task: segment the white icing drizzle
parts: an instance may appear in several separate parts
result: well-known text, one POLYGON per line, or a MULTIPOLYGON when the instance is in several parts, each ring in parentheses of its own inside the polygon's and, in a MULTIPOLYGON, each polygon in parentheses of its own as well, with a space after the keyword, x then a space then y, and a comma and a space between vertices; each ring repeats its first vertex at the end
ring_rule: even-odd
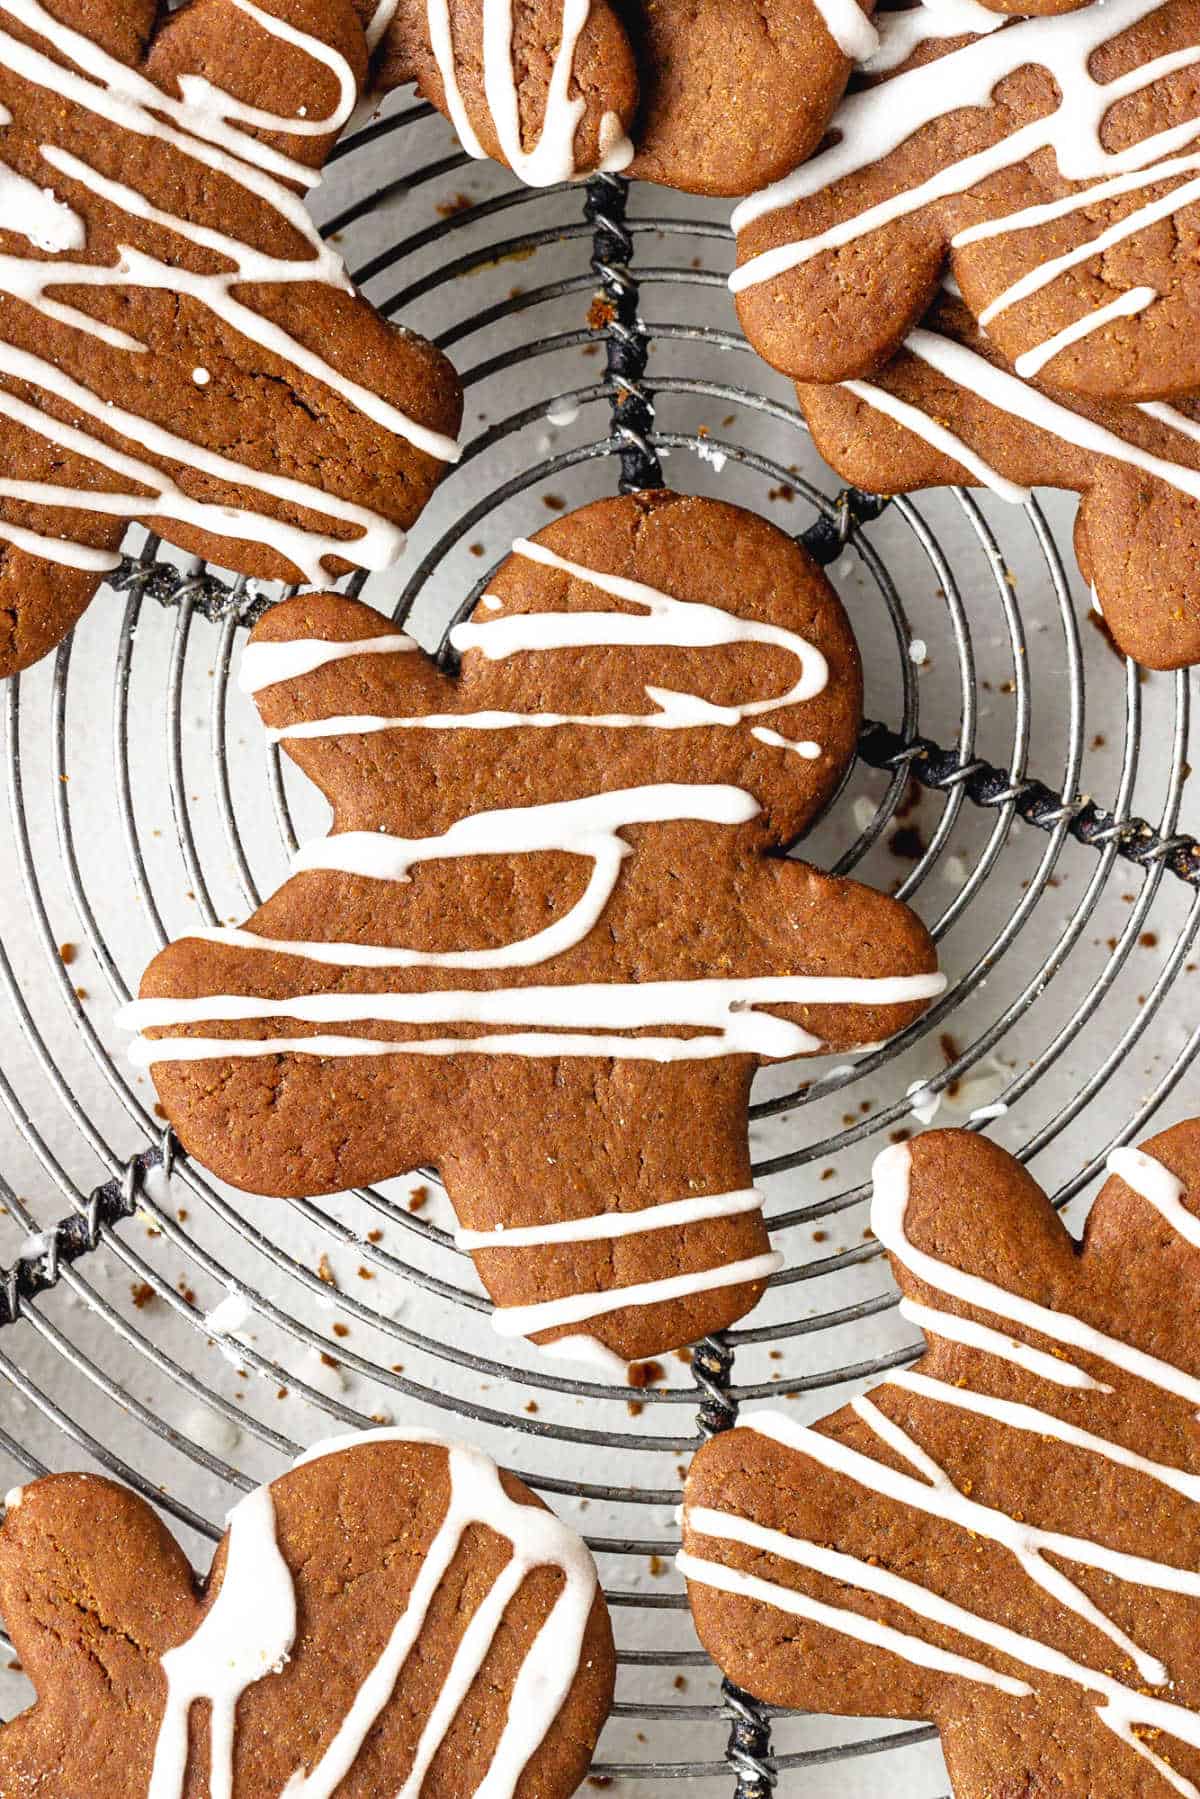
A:
POLYGON ((1032 497, 1032 489, 1012 481, 998 472, 972 449, 963 439, 920 408, 874 383, 853 379, 839 383, 846 391, 949 456, 975 477, 980 484, 989 488, 1009 503, 1024 504, 1032 497))
POLYGON ((922 43, 963 35, 984 36, 1009 23, 1008 15, 991 10, 976 0, 923 0, 903 11, 886 11, 876 17, 878 49, 864 60, 864 69, 872 75, 890 71, 905 62, 922 43))
POLYGON ((787 708, 817 697, 829 683, 828 663, 819 650, 796 633, 771 623, 736 616, 713 604, 680 600, 638 581, 597 571, 567 560, 536 541, 520 539, 513 543, 513 554, 560 571, 615 598, 642 608, 644 615, 613 611, 535 612, 460 624, 450 635, 458 652, 477 650, 493 662, 521 653, 614 646, 707 648, 751 642, 788 651, 800 662, 800 674, 792 687, 780 695, 729 706, 716 705, 696 695, 648 685, 645 694, 659 710, 645 715, 471 712, 402 716, 365 715, 300 721, 267 732, 272 741, 305 739, 402 729, 494 729, 574 725, 602 728, 642 727, 675 729, 714 725, 733 726, 748 718, 787 708))
MULTIPOLYGON (((985 1685, 1015 1697, 1029 1697, 1034 1690, 1026 1683, 988 1668, 985 1664, 938 1647, 844 1607, 824 1604, 795 1589, 681 1550, 675 1564, 686 1579, 809 1620, 835 1632, 885 1650, 913 1664, 985 1685)), ((879 1566, 764 1527, 740 1516, 703 1507, 688 1507, 685 1516, 693 1528, 707 1536, 742 1543, 900 1604, 936 1623, 975 1637, 986 1624, 982 1618, 879 1566)))
POLYGON ((751 735, 760 741, 771 746, 790 750, 805 760, 817 760, 821 754, 821 746, 813 740, 790 740, 769 727, 761 726, 752 726, 751 735))
POLYGON ((906 1369, 889 1377, 889 1384, 944 1405, 967 1411, 1017 1430, 1052 1439, 1097 1455, 1115 1464, 1148 1477, 1193 1502, 1200 1502, 1200 1476, 1151 1459, 1035 1407, 1002 1399, 906 1369))
MULTIPOLYGON (((938 1463, 866 1397, 853 1399, 851 1407, 885 1445, 916 1468, 929 1484, 927 1488, 905 1475, 890 1475, 881 1484, 860 1466, 858 1474, 835 1459, 833 1466, 865 1486, 958 1525, 975 1537, 985 1537, 1010 1550, 1026 1575, 1050 1597, 1106 1635, 1127 1656, 1147 1683, 1162 1686, 1170 1679, 1164 1663, 1145 1652, 1056 1567, 1044 1559, 1047 1552, 1099 1569, 1117 1580, 1198 1596, 1200 1592, 1200 1574, 1137 1557, 1127 1556, 1085 1538, 1044 1531, 1018 1521, 999 1509, 980 1505, 959 1492, 938 1463)), ((866 1470, 882 1467, 870 1457, 861 1458, 866 1470)))
MULTIPOLYGON (((1119 152, 1106 151, 1099 132, 1111 105, 1200 60, 1200 44, 1162 55, 1103 85, 1090 75, 1091 53, 1156 10, 1162 0, 1108 0, 1107 4, 1056 17, 1035 17, 984 35, 930 63, 903 71, 888 82, 848 95, 833 118, 837 139, 801 168, 740 204, 732 216, 735 233, 771 212, 799 203, 888 155, 930 121, 960 108, 986 108, 997 85, 1024 65, 1038 65, 1052 77, 1060 96, 1057 109, 1012 131, 1008 137, 948 164, 925 180, 894 193, 824 231, 760 253, 736 269, 729 282, 734 292, 744 291, 944 197, 964 193, 988 177, 1022 162, 1041 149, 1052 149, 1062 178, 1081 183, 1137 170, 1148 171, 1147 181, 1164 178, 1150 166, 1196 138, 1200 122, 1194 119, 1155 133, 1119 152)), ((1160 218, 1186 202, 1178 194, 1169 196, 1160 218)), ((1148 212, 1132 230, 1152 222, 1148 212)), ((1097 254, 1099 239, 1082 254, 1097 254)))
POLYGON ((379 0, 366 30, 366 38, 368 50, 373 52, 383 40, 399 8, 400 0, 379 0))
MULTIPOLYGON (((0 161, 0 228, 23 236, 36 248, 53 253, 82 249, 86 242, 86 230, 83 220, 48 187, 42 188, 0 161)), ((4 105, 0 102, 0 128, 12 122, 12 116, 4 105)))
POLYGON ((430 1766, 483 1665, 508 1605, 532 1570, 548 1565, 561 1571, 563 1583, 520 1668, 512 1690, 501 1736, 474 1799, 510 1799, 528 1762, 558 1714, 577 1675, 588 1619, 597 1589, 595 1566, 579 1535, 542 1507, 517 1503, 505 1493, 497 1466, 474 1447, 446 1441, 430 1431, 386 1429, 319 1444, 299 1458, 296 1467, 373 1443, 426 1443, 445 1449, 449 1462, 450 1496, 445 1517, 426 1554, 402 1615, 332 1741, 311 1771, 296 1771, 280 1799, 330 1799, 352 1768, 392 1693, 423 1628, 431 1604, 467 1530, 474 1524, 483 1524, 511 1541, 513 1553, 492 1588, 472 1616, 420 1738, 414 1762, 395 1799, 417 1799, 430 1766))
POLYGON ((494 1248, 521 1248, 566 1242, 609 1240, 655 1230, 685 1227, 693 1223, 761 1211, 764 1197, 756 1188, 694 1196, 626 1212, 606 1212, 542 1225, 519 1227, 498 1226, 494 1231, 455 1230, 456 1247, 468 1252, 494 1248))
MULTIPOLYGON (((514 0, 482 0, 483 51, 482 68, 485 97, 503 157, 518 178, 534 188, 576 179, 575 136, 588 105, 582 91, 571 96, 576 48, 590 12, 591 0, 562 0, 561 34, 547 87, 542 127, 533 150, 524 149, 513 47, 514 0)), ((442 81, 447 110, 465 151, 478 160, 487 155, 470 120, 458 77, 448 0, 427 0, 427 18, 430 42, 442 81)), ((616 116, 610 113, 601 121, 599 170, 618 171, 630 163, 635 151, 616 116)), ((856 0, 834 0, 835 4, 854 5, 856 0)))
MULTIPOLYGON (((686 1512, 691 1526, 708 1537, 740 1543, 905 1607, 916 1616, 957 1632, 1021 1664, 1101 1695, 1095 1716, 1125 1744, 1150 1762, 1185 1799, 1197 1799, 1197 1788, 1135 1734, 1135 1728, 1161 1730, 1194 1747, 1200 1747, 1200 1717, 1175 1703, 1133 1690, 1105 1672, 1083 1665, 1043 1642, 985 1618, 879 1566, 760 1525, 731 1513, 698 1507, 686 1512)), ((797 1591, 683 1551, 676 1564, 687 1579, 734 1594, 745 1596, 889 1651, 907 1662, 988 1685, 1017 1697, 1030 1697, 1033 1689, 1021 1682, 842 1607, 825 1606, 797 1591)), ((760 1414, 742 1421, 758 1430, 769 1419, 769 1434, 784 1442, 791 1421, 772 1414, 760 1414)))
POLYGON ((1013 365, 1016 373, 1023 378, 1032 378, 1062 350, 1102 329, 1115 320, 1133 316, 1143 311, 1158 297, 1156 290, 1148 286, 1139 286, 1125 292, 1061 329, 1043 342, 1020 355, 1013 365))
POLYGON ((1200 1379, 1163 1360, 1096 1329, 1074 1315, 1047 1307, 921 1251, 907 1239, 904 1226, 908 1203, 912 1154, 906 1144, 891 1145, 876 1158, 873 1168, 872 1228, 883 1247, 920 1282, 975 1308, 1013 1321, 1025 1329, 1092 1355, 1191 1404, 1200 1406, 1200 1379))
POLYGON ((389 633, 369 638, 340 640, 302 639, 274 642, 251 642, 243 649, 237 680, 240 691, 252 695, 280 682, 301 678, 332 663, 361 655, 409 653, 419 650, 416 641, 405 633, 389 633))
POLYGON ((1107 1172, 1120 1178, 1154 1208, 1171 1226, 1178 1235, 1194 1247, 1200 1248, 1200 1220, 1183 1202, 1186 1189, 1183 1182, 1161 1163, 1142 1150, 1130 1147, 1117 1147, 1110 1152, 1106 1162, 1107 1172))
POLYGON ((839 50, 853 61, 869 59, 879 47, 880 39, 878 30, 856 0, 813 0, 814 5, 828 33, 839 50))
MULTIPOLYGON (((234 181, 297 230, 310 254, 296 258, 271 256, 211 227, 154 207, 138 190, 104 176, 81 159, 49 143, 40 148, 46 164, 113 206, 227 258, 233 268, 202 276, 124 245, 114 266, 0 256, 0 292, 12 295, 49 317, 133 354, 145 346, 82 312, 47 297, 49 287, 137 288, 187 294, 251 342, 315 379, 377 424, 441 461, 456 460, 458 447, 343 373, 236 297, 243 284, 315 282, 350 291, 338 251, 323 242, 289 181, 311 187, 319 177, 240 127, 306 136, 335 132, 347 119, 357 94, 353 73, 340 53, 247 0, 234 3, 266 31, 299 48, 338 77, 340 100, 326 119, 282 118, 237 100, 196 74, 180 75, 178 99, 50 16, 39 0, 4 0, 2 11, 77 65, 73 69, 0 29, 0 66, 95 116, 107 128, 162 140, 187 158, 234 181)), ((188 502, 165 472, 114 451, 98 437, 27 406, 20 420, 43 437, 150 487, 151 497, 6 481, 0 492, 11 498, 119 516, 175 517, 214 533, 270 544, 313 581, 323 580, 322 556, 338 552, 368 568, 388 567, 399 555, 404 535, 386 519, 299 482, 281 480, 232 458, 224 458, 109 405, 51 363, 6 346, 2 373, 48 392, 161 457, 204 469, 224 481, 283 499, 359 528, 359 538, 338 540, 232 508, 188 502)), ((101 570, 114 567, 115 558, 35 532, 0 525, 0 535, 26 550, 70 566, 101 570)), ((66 240, 53 248, 78 249, 82 244, 66 240)))
POLYGON ((321 1056, 402 1053, 437 1055, 461 1053, 582 1056, 655 1061, 697 1060, 732 1054, 783 1060, 819 1048, 820 1040, 798 1025, 754 1009, 762 1005, 896 1005, 936 996, 945 988, 944 976, 930 974, 892 977, 796 976, 568 984, 503 989, 365 994, 320 993, 268 999, 233 994, 139 1000, 122 1009, 119 1022, 138 1030, 202 1023, 284 1018, 306 1023, 373 1022, 420 1026, 456 1022, 531 1027, 530 1031, 456 1039, 391 1039, 321 1036, 266 1039, 138 1038, 129 1052, 139 1066, 166 1060, 197 1060, 300 1053, 321 1056), (586 1034, 651 1029, 658 1026, 707 1030, 711 1035, 691 1038, 586 1034))
POLYGON ((292 1576, 276 1542, 274 1504, 269 1486, 249 1494, 231 1511, 227 1559, 220 1589, 193 1636, 161 1657, 167 1681, 167 1700, 158 1735, 147 1799, 182 1799, 189 1753, 189 1718, 192 1705, 203 1700, 211 1703, 209 1791, 212 1799, 233 1799, 235 1721, 238 1702, 246 1689, 279 1667, 292 1652, 298 1623, 292 1576))
POLYGON ((401 947, 269 939, 246 930, 220 927, 195 930, 192 937, 240 948, 293 955, 315 962, 347 967, 449 967, 470 968, 525 967, 542 963, 578 945, 596 926, 614 891, 622 862, 632 848, 618 831, 633 824, 686 819, 729 825, 750 821, 760 810, 753 798, 733 786, 665 783, 524 808, 517 807, 468 815, 439 836, 410 840, 370 831, 339 833, 303 846, 292 860, 293 871, 336 870, 374 879, 405 882, 417 863, 467 856, 523 854, 556 851, 592 858, 593 870, 584 893, 562 918, 528 939, 489 950, 425 952, 401 947))
MULTIPOLYGON (((1137 469, 1195 500, 1200 500, 1200 472, 1147 450, 1127 438, 1064 405, 968 347, 929 329, 918 328, 904 341, 906 351, 936 369, 966 392, 975 394, 992 407, 1097 457, 1106 457, 1137 469)), ((849 380, 842 385, 940 450, 946 451, 1001 497, 1018 503, 1028 497, 1028 491, 1007 480, 938 422, 919 409, 868 383, 849 380)), ((1138 408, 1190 437, 1181 427, 1189 423, 1181 413, 1166 419, 1149 405, 1138 408)))
POLYGON ((758 1256, 653 1281, 599 1291, 576 1294, 522 1306, 496 1307, 492 1315, 493 1329, 503 1337, 529 1336, 546 1329, 577 1323, 631 1307, 642 1307, 687 1297, 713 1290, 767 1279, 784 1265, 784 1256, 774 1251, 758 1256))
MULTIPOLYGON (((192 499, 162 470, 50 415, 0 389, 0 415, 8 416, 36 434, 152 490, 148 495, 116 494, 0 476, 0 496, 119 517, 174 518, 216 534, 268 544, 300 567, 314 584, 324 580, 322 558, 328 554, 346 555, 367 567, 380 570, 394 563, 403 547, 404 533, 387 519, 287 477, 251 469, 105 401, 46 360, 0 340, 0 373, 45 389, 81 412, 144 445, 150 452, 360 527, 363 534, 351 542, 232 506, 192 499)), ((117 565, 118 556, 22 530, 0 519, 0 535, 50 560, 71 566, 108 569, 117 565)))
POLYGON ((1171 405, 1161 402, 1142 402, 1137 405, 1138 410, 1194 442, 1200 443, 1200 422, 1187 416, 1171 405))
POLYGON ((1020 1342, 972 1319, 928 1307, 906 1296, 899 1301, 899 1314, 925 1331, 1008 1361, 1053 1384, 1074 1389, 1107 1392, 1112 1390, 1072 1363, 1020 1342))

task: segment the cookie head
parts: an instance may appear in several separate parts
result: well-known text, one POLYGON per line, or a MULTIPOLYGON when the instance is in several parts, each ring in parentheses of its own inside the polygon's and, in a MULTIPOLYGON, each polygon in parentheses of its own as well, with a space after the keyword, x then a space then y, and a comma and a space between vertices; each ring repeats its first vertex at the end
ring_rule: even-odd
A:
POLYGON ((35 1706, 0 1730, 0 1791, 67 1799, 95 1789, 99 1770, 110 1799, 181 1799, 204 1788, 215 1799, 364 1798, 383 1792, 534 1794, 568 1799, 582 1778, 611 1704, 615 1663, 611 1629, 591 1558, 583 1542, 522 1485, 476 1450, 420 1432, 382 1431, 317 1446, 290 1473, 238 1502, 206 1583, 199 1588, 177 1545, 145 1502, 107 1480, 81 1475, 49 1476, 12 1496, 0 1540, 0 1609, 38 1695, 35 1706))
POLYGON ((870 375, 886 363, 930 304, 948 263, 970 309, 1009 361, 1051 348, 1054 387, 1093 398, 1155 400, 1200 387, 1200 357, 1187 324, 1196 309, 1196 263, 1186 251, 1200 197, 1195 164, 1200 7, 1195 0, 1114 0, 1060 17, 1021 19, 971 37, 942 40, 942 9, 920 8, 886 15, 880 50, 865 64, 867 79, 838 109, 828 143, 807 163, 742 204, 734 215, 740 265, 731 279, 746 334, 769 362, 800 379, 825 382, 870 375))
POLYGON ((681 1563, 700 1637, 733 1679, 763 1699, 816 1711, 933 1720, 940 1730, 956 1799, 1010 1792, 1087 1793, 1097 1799, 1195 1792, 1200 1778, 1200 1576, 1196 1571, 1196 1506, 1200 1496, 1200 1363, 1192 1323, 1200 1274, 1200 1121, 1188 1120, 1137 1149, 1115 1150, 1080 1247, 1023 1166, 978 1135, 937 1131, 886 1151, 876 1162, 872 1226, 897 1272, 905 1319, 924 1332, 928 1348, 915 1366, 810 1428, 780 1414, 754 1414, 700 1451, 688 1476, 681 1563))
POLYGON ((455 450, 462 396, 450 365, 432 346, 390 324, 352 289, 338 253, 316 233, 303 198, 352 110, 367 73, 366 34, 350 0, 199 0, 176 12, 129 0, 110 5, 23 3, 0 7, 0 295, 0 462, 0 675, 21 668, 55 646, 115 565, 127 522, 137 520, 183 549, 250 576, 320 583, 339 570, 387 567, 455 450))
POLYGON ((636 154, 629 170, 634 176, 693 193, 730 196, 745 194, 786 175, 815 149, 842 94, 855 60, 871 53, 878 40, 870 20, 871 0, 861 7, 857 0, 700 0, 685 9, 655 4, 653 0, 628 0, 624 12, 636 46, 641 70, 641 105, 635 130, 636 154))
POLYGON ((591 504, 518 544, 454 639, 462 673, 450 678, 371 610, 336 595, 301 596, 267 614, 247 648, 245 673, 269 730, 333 804, 334 834, 301 850, 290 879, 241 930, 199 934, 171 947, 151 965, 128 1021, 143 1031, 137 1048, 187 1149, 236 1184, 261 1192, 311 1195, 434 1164, 442 1174, 504 1331, 549 1339, 590 1334, 624 1358, 675 1347, 742 1314, 774 1267, 750 1173, 746 1112, 750 1079, 760 1062, 879 1040, 915 1019, 941 984, 928 935, 904 905, 781 856, 833 793, 853 752, 861 706, 858 653, 835 592, 802 548, 763 520, 721 503, 656 493, 591 504))
POLYGON ((1150 667, 1169 670, 1200 662, 1200 422, 1194 400, 1134 405, 1055 394, 1035 357, 1016 370, 1006 363, 960 302, 945 295, 877 377, 833 385, 800 383, 797 395, 818 451, 843 478, 866 491, 892 494, 952 483, 984 486, 1004 499, 1021 503, 1035 484, 1063 488, 1080 494, 1074 544, 1081 571, 1120 650, 1150 667))

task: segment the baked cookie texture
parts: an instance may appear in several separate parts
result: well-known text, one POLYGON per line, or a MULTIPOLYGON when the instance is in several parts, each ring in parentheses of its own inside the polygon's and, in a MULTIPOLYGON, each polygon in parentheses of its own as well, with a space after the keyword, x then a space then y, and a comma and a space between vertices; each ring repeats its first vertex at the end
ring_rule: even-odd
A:
POLYGON ((1019 502, 1033 485, 1066 488, 1082 496, 1074 530, 1077 561, 1118 647, 1149 668, 1174 669, 1200 663, 1200 406, 1192 399, 1131 404, 1062 396, 1048 386, 1051 367, 1032 379, 1012 370, 958 301, 946 296, 875 379, 834 385, 798 384, 798 399, 819 453, 842 478, 867 491, 891 494, 956 483, 985 487, 1019 502))
POLYGON ((761 1062, 875 1042, 912 1022, 943 984, 927 931, 902 903, 773 853, 796 839, 831 797, 853 755, 862 699, 858 651, 835 592, 804 550, 765 520, 724 503, 657 492, 592 503, 515 546, 454 641, 463 670, 452 680, 370 608, 336 594, 302 595, 268 612, 253 632, 242 671, 271 733, 334 807, 333 835, 302 848, 292 876, 241 929, 195 933, 151 963, 126 1022, 144 1032, 135 1046, 187 1151, 231 1183, 261 1193, 303 1196, 380 1180, 429 1163, 439 1168, 504 1334, 628 1360, 689 1342, 749 1311, 774 1267, 748 1157, 747 1106, 751 1077, 761 1062))
POLYGON ((0 1611, 38 1696, 36 1705, 0 1729, 0 1789, 8 1799, 71 1799, 101 1791, 112 1799, 275 1799, 286 1790, 297 1799, 369 1799, 402 1791, 442 1799, 485 1790, 508 1799, 568 1799, 582 1778, 612 1701, 615 1659, 608 1614, 587 1547, 520 1482, 475 1450, 421 1432, 381 1431, 319 1445, 290 1472, 237 1504, 207 1581, 200 1585, 166 1526, 138 1496, 106 1479, 76 1474, 48 1476, 9 1496, 0 1541, 0 1611))
POLYGON ((877 41, 870 19, 870 0, 690 0, 686 6, 658 0, 494 0, 382 0, 369 21, 376 84, 385 89, 410 81, 452 120, 470 154, 497 156, 527 181, 540 186, 609 168, 700 195, 742 195, 789 172, 818 145, 856 59, 870 53, 877 41))
POLYGON ((628 166, 634 151, 629 135, 638 107, 639 78, 633 50, 619 14, 608 0, 443 0, 361 0, 373 53, 372 80, 382 92, 414 81, 420 92, 453 122, 468 153, 502 160, 528 184, 541 186, 628 166))
POLYGON ((1071 1238, 1045 1194, 1016 1160, 978 1135, 940 1130, 887 1150, 876 1162, 872 1228, 890 1255, 908 1321, 924 1331, 928 1347, 916 1365, 808 1429, 791 1414, 756 1413, 700 1449, 687 1478, 681 1563, 699 1636, 731 1678, 761 1699, 821 1712, 931 1720, 939 1727, 956 1799, 1060 1793, 1099 1799, 1165 1799, 1200 1787, 1200 1684, 1196 1501, 1200 1494, 1200 1358, 1194 1325, 1200 1277, 1200 1120, 1185 1121, 1136 1149, 1115 1150, 1080 1245, 1071 1238))
POLYGON ((635 132, 636 154, 628 172, 637 177, 699 195, 741 196, 788 173, 817 147, 846 85, 855 59, 870 53, 877 39, 870 21, 872 0, 763 0, 691 0, 683 6, 662 0, 617 0, 639 56, 642 102, 635 132))
POLYGON ((806 164, 743 203, 734 214, 739 264, 731 280, 745 332, 766 360, 797 379, 826 382, 869 376, 885 365, 930 305, 949 263, 967 305, 1009 362, 1056 343, 1047 378, 1059 390, 1091 398, 1153 400, 1200 390, 1200 345, 1193 327, 1200 300, 1200 266, 1194 253, 1200 210, 1197 153, 1200 111, 1200 3, 1196 0, 1108 0, 1067 17, 1026 19, 966 38, 939 39, 945 16, 935 7, 885 15, 880 51, 866 63, 867 81, 841 103, 827 144, 806 164))
POLYGON ((388 322, 351 288, 339 254, 319 238, 303 202, 367 78, 366 32, 350 0, 198 0, 173 15, 146 0, 14 0, 0 9, 0 676, 29 665, 63 638, 113 567, 128 520, 137 519, 178 547, 254 577, 322 582, 337 571, 389 566, 447 463, 455 458, 462 394, 452 367, 432 345, 388 322))

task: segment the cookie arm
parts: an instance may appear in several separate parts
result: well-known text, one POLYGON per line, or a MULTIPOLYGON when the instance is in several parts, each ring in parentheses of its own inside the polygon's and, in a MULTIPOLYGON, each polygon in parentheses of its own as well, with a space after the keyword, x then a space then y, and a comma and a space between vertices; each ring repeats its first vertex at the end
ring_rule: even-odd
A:
POLYGON ((838 979, 849 977, 879 984, 877 998, 865 987, 854 1001, 821 1001, 818 990, 812 1002, 769 1008, 811 1032, 828 1051, 844 1051, 891 1036, 920 1017, 932 997, 894 997, 887 988, 890 982, 937 974, 936 948, 922 922, 906 905, 858 882, 830 876, 796 860, 762 862, 740 896, 746 941, 774 973, 838 979))
POLYGON ((0 1790, 7 1795, 29 1791, 60 1799, 84 1792, 147 1790, 166 1688, 158 1658, 189 1635, 196 1621, 192 1573, 179 1547, 153 1511, 139 1497, 101 1477, 56 1474, 9 1496, 7 1516, 0 1532, 0 1609, 22 1664, 39 1695, 37 1704, 13 1724, 0 1728, 0 1790), (112 1733, 114 1702, 120 1707, 120 1731, 112 1733))

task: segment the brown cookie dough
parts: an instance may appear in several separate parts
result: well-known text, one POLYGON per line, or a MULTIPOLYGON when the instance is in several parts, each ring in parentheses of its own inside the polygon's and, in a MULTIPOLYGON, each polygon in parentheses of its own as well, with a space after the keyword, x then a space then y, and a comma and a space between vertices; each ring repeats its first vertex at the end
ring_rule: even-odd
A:
POLYGON ((373 80, 383 91, 410 82, 457 126, 466 149, 504 161, 531 184, 543 185, 582 176, 602 168, 624 168, 633 153, 628 137, 638 105, 638 73, 631 46, 618 14, 606 0, 499 0, 498 8, 492 0, 381 0, 368 31, 378 42, 372 66, 373 80), (489 85, 503 110, 498 120, 489 101, 489 85), (487 56, 486 27, 495 31, 492 54, 487 56), (514 136, 521 154, 512 155, 514 136), (555 82, 556 61, 564 61, 555 82))
POLYGON ((488 1773, 515 1799, 568 1799, 582 1778, 612 1702, 615 1658, 608 1614, 587 1548, 522 1483, 476 1451, 417 1432, 384 1431, 319 1446, 291 1472, 238 1503, 206 1584, 199 1586, 173 1537, 141 1498, 105 1479, 86 1475, 51 1475, 11 1495, 0 1541, 0 1611, 38 1696, 35 1706, 0 1728, 0 1789, 8 1798, 69 1799, 101 1791, 110 1799, 147 1799, 179 1799, 231 1790, 240 1799, 277 1799, 283 1791, 357 1799, 397 1793, 414 1778, 424 1799, 453 1799, 480 1790, 488 1773))
POLYGON ((881 51, 867 63, 868 80, 837 109, 830 139, 812 160, 735 212, 739 265, 732 279, 746 335, 767 360, 798 379, 827 382, 872 374, 887 362, 932 301, 949 259, 966 303, 1009 361, 1059 339, 1049 378, 1059 390, 1097 398, 1144 400, 1200 391, 1200 343, 1193 325, 1200 298, 1200 265, 1193 250, 1200 221, 1200 0, 1108 0, 1061 19, 1033 17, 978 36, 939 41, 937 10, 886 14, 881 51))
POLYGON ((1025 381, 1010 368, 961 304, 946 297, 875 380, 843 385, 799 384, 798 399, 820 454, 844 479, 868 491, 891 494, 955 483, 990 487, 1013 500, 1034 484, 1063 488, 1081 495, 1075 530, 1076 558, 1118 647, 1149 668, 1172 669, 1200 663, 1200 406, 1191 400, 1133 405, 1056 396, 1042 377, 1025 381))
POLYGON ((1200 1120, 1187 1120, 1135 1150, 1115 1150, 1080 1245, 1069 1236, 1050 1201, 1016 1159, 975 1134, 938 1130, 886 1151, 876 1162, 872 1228, 890 1254, 908 1322, 925 1330, 928 1347, 916 1365, 808 1429, 792 1414, 756 1413, 700 1449, 687 1478, 681 1563, 700 1639, 733 1680, 763 1700, 818 1712, 931 1720, 939 1727, 956 1799, 1060 1793, 1099 1799, 1167 1799, 1200 1783, 1200 1610, 1196 1510, 1200 1489, 1200 1359, 1194 1326, 1200 1279, 1200 1120))
POLYGON ((144 0, 34 0, 18 14, 0 13, 0 465, 0 676, 32 663, 66 633, 112 566, 128 521, 136 518, 182 549, 254 577, 318 581, 355 566, 388 567, 450 458, 462 410, 459 383, 446 359, 429 344, 389 323, 350 288, 340 257, 317 236, 302 199, 352 107, 367 70, 366 34, 350 0, 266 0, 254 10, 233 0, 199 0, 172 15, 144 0))
POLYGON ((745 194, 785 175, 815 149, 845 88, 855 57, 869 52, 875 37, 868 18, 874 1, 817 0, 693 0, 685 7, 668 0, 618 0, 636 48, 641 72, 642 104, 635 133, 637 154, 629 172, 638 177, 696 194, 731 196, 745 194))
POLYGON ((504 1332, 552 1342, 583 1335, 625 1359, 654 1354, 727 1325, 752 1307, 773 1267, 747 1152, 747 1096, 760 1062, 877 1041, 914 1020, 940 985, 929 935, 904 904, 771 853, 796 839, 831 797, 853 755, 862 699, 858 652, 835 592, 804 550, 765 520, 726 504, 658 492, 597 502, 552 523, 505 561, 455 642, 464 651, 461 677, 452 681, 367 607, 335 594, 302 596, 270 611, 255 629, 244 668, 268 726, 334 806, 334 835, 304 848, 292 877, 238 932, 180 940, 152 962, 131 1015, 162 1102, 188 1151, 235 1185, 269 1194, 312 1194, 379 1180, 431 1162, 440 1170, 504 1332), (379 638, 372 653, 329 660, 329 645, 379 638))

